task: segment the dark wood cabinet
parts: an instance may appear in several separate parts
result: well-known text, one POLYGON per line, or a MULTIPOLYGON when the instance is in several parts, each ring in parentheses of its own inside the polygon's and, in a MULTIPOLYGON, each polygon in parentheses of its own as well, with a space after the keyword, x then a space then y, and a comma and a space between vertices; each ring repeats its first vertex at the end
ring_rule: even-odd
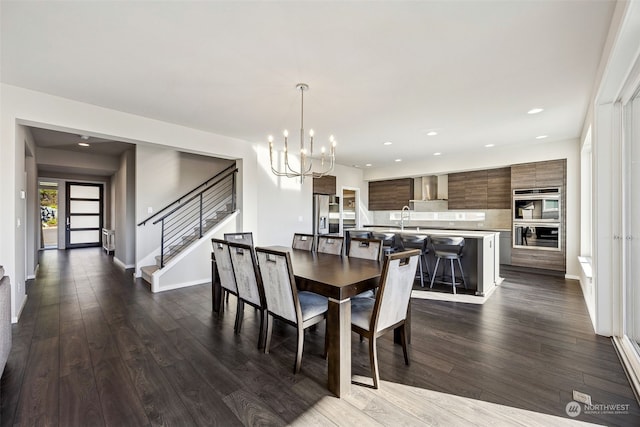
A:
POLYGON ((511 172, 509 167, 505 168, 454 173, 448 175, 448 208, 453 210, 458 209, 477 209, 481 210, 490 209, 510 209, 511 179, 511 172))
POLYGON ((512 189, 522 189, 552 187, 563 187, 566 173, 566 159, 560 159, 558 160, 553 160, 513 165, 511 167, 511 185, 512 189))
POLYGON ((511 209, 511 167, 504 167, 506 168, 491 169, 487 171, 487 209, 511 209))
POLYGON ((380 181, 373 181, 369 182, 369 210, 373 211, 386 210, 399 210, 410 203, 409 201, 414 197, 414 178, 407 178, 405 179, 400 179, 380 181))
POLYGON ((317 194, 336 195, 336 177, 331 175, 327 175, 317 178, 313 178, 313 194, 317 194))

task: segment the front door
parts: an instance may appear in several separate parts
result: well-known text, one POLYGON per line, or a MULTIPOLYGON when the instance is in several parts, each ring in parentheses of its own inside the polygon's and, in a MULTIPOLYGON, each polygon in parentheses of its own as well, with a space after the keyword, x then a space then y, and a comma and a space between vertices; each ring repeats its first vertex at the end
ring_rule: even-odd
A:
POLYGON ((96 246, 101 246, 101 231, 103 223, 103 184, 95 184, 71 182, 67 182, 66 187, 66 210, 67 214, 66 223, 66 248, 72 248, 96 246))

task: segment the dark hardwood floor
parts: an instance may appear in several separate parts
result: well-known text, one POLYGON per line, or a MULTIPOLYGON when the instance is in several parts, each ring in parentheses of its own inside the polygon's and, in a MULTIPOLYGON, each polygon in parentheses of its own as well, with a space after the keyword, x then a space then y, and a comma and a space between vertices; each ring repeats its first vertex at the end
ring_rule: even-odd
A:
MULTIPOLYGON (((1 381, 1 425, 117 426, 166 425, 349 425, 563 425, 579 420, 607 425, 640 426, 640 410, 609 338, 594 335, 578 283, 554 277, 504 271, 505 281, 484 305, 412 299, 412 323, 411 366, 404 366, 401 347, 392 343, 392 333, 380 340, 378 348, 382 384, 378 391, 358 384, 344 400, 331 396, 326 389, 326 362, 323 358, 324 326, 307 333, 301 374, 292 375, 296 338, 294 329, 276 322, 270 355, 257 350, 259 321, 254 310, 246 308, 242 334, 234 335, 235 300, 232 296, 222 316, 212 314, 210 284, 152 295, 145 283, 133 280, 131 271, 122 271, 99 249, 42 252, 37 280, 28 282, 28 300, 18 324, 13 326, 13 347, 1 381), (626 414, 582 413, 574 419, 568 417, 565 409, 574 389, 592 395, 593 403, 630 405, 626 414)), ((368 345, 353 335, 353 374, 359 378, 369 376, 368 345)))

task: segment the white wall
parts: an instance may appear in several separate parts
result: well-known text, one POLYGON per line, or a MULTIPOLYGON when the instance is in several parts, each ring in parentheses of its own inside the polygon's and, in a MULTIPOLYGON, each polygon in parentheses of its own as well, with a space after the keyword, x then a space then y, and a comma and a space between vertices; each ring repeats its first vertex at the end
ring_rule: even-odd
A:
MULTIPOLYGON (((137 146, 135 191, 137 201, 135 223, 141 222, 216 174, 232 165, 234 161, 211 157, 180 152, 170 148, 147 145, 137 146), (152 213, 147 212, 151 207, 152 213)), ((161 229, 160 224, 151 224, 160 217, 156 217, 143 226, 136 227, 135 233, 137 237, 136 248, 136 257, 138 261, 160 248, 161 229)))
POLYGON ((20 190, 26 187, 24 170, 25 150, 25 133, 23 124, 79 134, 87 133, 98 136, 102 136, 136 144, 145 143, 178 148, 183 151, 230 159, 242 159, 244 164, 240 203, 244 207, 243 226, 248 229, 257 229, 258 210, 256 201, 258 188, 256 155, 253 146, 246 142, 202 131, 103 108, 1 83, 0 88, 0 174, 0 198, 3 202, 0 217, 0 260, 12 282, 12 316, 15 321, 26 298, 24 288, 26 239, 22 229, 17 226, 19 219, 21 226, 25 221, 25 207, 20 198, 20 190))
POLYGON ((579 220, 580 204, 580 191, 579 180, 580 162, 579 139, 561 141, 551 141, 528 145, 524 148, 517 145, 498 146, 488 149, 449 156, 439 156, 425 161, 413 162, 404 162, 400 165, 390 167, 364 171, 364 180, 375 180, 426 175, 495 168, 516 164, 558 159, 567 159, 567 236, 566 275, 570 278, 578 279, 580 274, 580 266, 577 258, 579 254, 580 228, 579 220))
POLYGON ((120 158, 118 171, 114 175, 114 198, 112 202, 114 206, 114 216, 115 246, 114 257, 117 263, 126 268, 131 268, 135 266, 136 230, 135 225, 136 191, 135 182, 136 166, 135 164, 136 154, 135 150, 131 149, 123 153, 120 158))

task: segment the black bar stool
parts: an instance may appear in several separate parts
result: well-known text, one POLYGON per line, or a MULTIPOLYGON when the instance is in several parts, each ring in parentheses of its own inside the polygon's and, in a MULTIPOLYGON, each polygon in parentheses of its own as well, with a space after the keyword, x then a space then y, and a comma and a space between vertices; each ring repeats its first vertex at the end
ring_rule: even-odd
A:
MULTIPOLYGON (((441 259, 450 260, 450 268, 451 280, 450 282, 452 286, 453 294, 456 294, 456 286, 462 284, 467 288, 461 261, 460 261, 463 255, 465 240, 463 237, 441 237, 431 236, 431 245, 433 252, 437 259, 431 281, 430 288, 432 288, 435 280, 439 264, 441 259), (461 282, 456 282, 454 264, 454 260, 456 260, 460 270, 461 282)), ((443 273, 440 277, 442 283, 447 283, 444 281, 446 268, 443 263, 443 273)))
POLYGON ((421 287, 424 287, 424 278, 423 263, 427 273, 427 280, 430 280, 432 276, 430 271, 429 264, 427 260, 427 255, 429 252, 429 236, 425 234, 403 234, 405 233, 399 235, 400 239, 400 245, 402 250, 417 249, 421 251, 419 266, 419 275, 421 283, 421 287))

